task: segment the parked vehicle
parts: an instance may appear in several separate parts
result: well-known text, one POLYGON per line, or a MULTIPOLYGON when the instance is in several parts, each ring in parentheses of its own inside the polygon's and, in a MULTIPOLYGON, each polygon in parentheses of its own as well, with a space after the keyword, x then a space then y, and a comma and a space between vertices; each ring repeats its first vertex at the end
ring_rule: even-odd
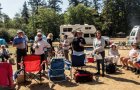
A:
POLYGON ((130 33, 128 40, 128 42, 129 44, 134 43, 132 42, 139 43, 140 45, 140 25, 136 25, 138 26, 134 26, 130 33))
POLYGON ((93 40, 93 39, 95 35, 94 35, 96 31, 96 29, 94 25, 90 25, 86 24, 84 25, 77 24, 73 25, 61 25, 60 28, 60 35, 68 35, 68 38, 70 42, 71 42, 74 37, 72 33, 71 34, 72 31, 81 30, 83 32, 83 36, 85 39, 87 44, 92 44, 93 40))

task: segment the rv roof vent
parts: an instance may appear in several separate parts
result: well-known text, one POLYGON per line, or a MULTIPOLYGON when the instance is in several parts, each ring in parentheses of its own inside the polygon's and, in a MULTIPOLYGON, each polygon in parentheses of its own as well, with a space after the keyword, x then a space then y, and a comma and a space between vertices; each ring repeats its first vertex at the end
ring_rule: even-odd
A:
POLYGON ((87 25, 89 24, 85 24, 83 25, 87 25))

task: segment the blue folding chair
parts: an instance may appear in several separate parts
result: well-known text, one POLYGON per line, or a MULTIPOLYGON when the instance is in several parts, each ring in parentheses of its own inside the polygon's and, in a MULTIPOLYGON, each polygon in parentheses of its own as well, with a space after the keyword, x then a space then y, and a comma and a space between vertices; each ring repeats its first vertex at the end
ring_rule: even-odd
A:
POLYGON ((66 64, 68 69, 70 65, 71 64, 67 62, 63 59, 65 58, 52 58, 51 60, 50 67, 48 73, 49 80, 53 82, 59 82, 66 81, 66 76, 64 72, 65 72, 65 65, 66 67, 66 64))

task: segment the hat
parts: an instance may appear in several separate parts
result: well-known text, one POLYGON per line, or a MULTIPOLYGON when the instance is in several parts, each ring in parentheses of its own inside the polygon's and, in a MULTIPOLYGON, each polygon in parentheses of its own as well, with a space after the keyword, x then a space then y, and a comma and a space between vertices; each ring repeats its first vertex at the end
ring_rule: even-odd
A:
POLYGON ((23 31, 22 30, 18 30, 17 33, 18 34, 19 33, 23 33, 23 31))
POLYGON ((5 45, 1 45, 1 47, 5 47, 5 45))
POLYGON ((78 33, 82 33, 82 31, 80 30, 75 31, 78 33))
POLYGON ((40 32, 38 32, 37 35, 42 35, 42 33, 40 32))
POLYGON ((113 43, 110 45, 111 49, 114 45, 116 47, 118 46, 114 43, 113 43))

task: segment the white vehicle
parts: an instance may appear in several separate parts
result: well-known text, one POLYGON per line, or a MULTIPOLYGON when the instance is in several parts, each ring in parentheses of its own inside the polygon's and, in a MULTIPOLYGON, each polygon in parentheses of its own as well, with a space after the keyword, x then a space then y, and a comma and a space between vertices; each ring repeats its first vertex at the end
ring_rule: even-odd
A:
POLYGON ((130 33, 128 40, 129 45, 130 44, 134 42, 136 43, 140 43, 140 25, 138 26, 139 25, 135 26, 134 26, 130 33))
POLYGON ((81 30, 83 32, 83 36, 85 39, 87 44, 92 44, 93 42, 93 38, 95 37, 94 33, 95 35, 96 29, 94 25, 90 25, 86 24, 84 25, 76 24, 74 25, 61 25, 60 28, 60 36, 61 34, 68 35, 68 38, 70 42, 71 42, 74 37, 72 33, 72 31, 79 30, 81 30))

